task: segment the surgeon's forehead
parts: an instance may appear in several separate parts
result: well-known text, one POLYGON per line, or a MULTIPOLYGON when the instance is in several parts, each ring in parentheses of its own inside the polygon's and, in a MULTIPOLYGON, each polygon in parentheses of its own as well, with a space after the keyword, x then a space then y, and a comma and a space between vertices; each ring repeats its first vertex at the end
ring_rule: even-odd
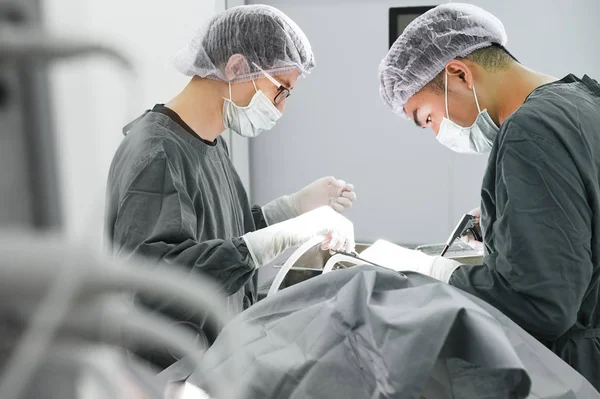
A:
POLYGON ((273 76, 275 80, 279 82, 285 87, 290 89, 294 87, 299 77, 300 73, 298 70, 292 70, 292 71, 282 74, 278 74, 274 76, 273 76))
POLYGON ((444 97, 443 93, 438 93, 431 90, 423 89, 408 99, 404 107, 404 111, 409 115, 411 115, 415 109, 418 109, 426 107, 431 109, 438 108, 440 105, 444 106, 444 97))
POLYGON ((424 126, 429 115, 444 112, 445 107, 444 102, 444 95, 428 90, 424 89, 409 98, 403 108, 404 111, 408 118, 414 121, 417 126, 424 126))
POLYGON ((413 118, 413 114, 419 110, 421 106, 426 105, 427 99, 422 97, 419 92, 408 99, 403 108, 404 111, 407 116, 412 119, 413 118))

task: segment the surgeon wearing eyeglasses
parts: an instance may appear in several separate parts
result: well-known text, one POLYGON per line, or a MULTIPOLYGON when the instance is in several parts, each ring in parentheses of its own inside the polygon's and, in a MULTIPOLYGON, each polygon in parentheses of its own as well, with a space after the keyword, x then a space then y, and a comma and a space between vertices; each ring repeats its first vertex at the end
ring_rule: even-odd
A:
MULTIPOLYGON (((116 153, 109 174, 107 202, 106 228, 115 255, 123 257, 138 255, 214 279, 229 297, 229 306, 235 315, 257 301, 255 271, 289 248, 303 243, 315 237, 323 237, 322 248, 352 250, 354 246, 354 225, 339 213, 351 206, 356 197, 352 185, 332 177, 321 178, 296 193, 278 198, 262 207, 251 207, 247 194, 229 156, 223 133, 230 131, 247 138, 253 138, 273 127, 282 115, 300 76, 308 74, 316 65, 308 38, 292 20, 275 8, 261 5, 235 7, 216 15, 174 59, 179 71, 192 78, 180 94, 164 105, 158 105, 134 122, 116 153)), ((170 305, 152 303, 152 299, 142 299, 142 303, 207 335, 210 342, 216 334, 170 305)), ((145 358, 162 367, 168 367, 176 359, 150 352, 145 358)), ((274 169, 271 176, 274 181, 282 177, 274 169)))

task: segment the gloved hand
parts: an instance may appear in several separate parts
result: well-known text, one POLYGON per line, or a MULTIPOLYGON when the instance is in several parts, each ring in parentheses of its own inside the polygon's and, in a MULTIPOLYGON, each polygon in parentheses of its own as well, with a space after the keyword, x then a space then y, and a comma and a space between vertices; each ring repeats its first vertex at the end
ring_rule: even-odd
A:
POLYGON ((378 240, 370 247, 361 253, 360 257, 381 266, 397 271, 411 271, 430 276, 439 280, 447 283, 455 269, 460 266, 460 263, 453 260, 437 256, 429 256, 420 251, 405 248, 383 240, 378 240))
POLYGON ((257 268, 269 263, 288 248, 301 245, 314 237, 321 236, 325 237, 320 248, 324 250, 331 249, 353 251, 355 246, 353 223, 328 206, 324 206, 287 221, 275 224, 263 229, 248 233, 242 237, 246 243, 257 268))
POLYGON ((299 214, 303 214, 319 207, 329 205, 336 211, 341 213, 346 208, 350 208, 356 197, 353 184, 349 184, 342 180, 338 180, 333 177, 323 177, 310 184, 291 196, 294 203, 299 214))
MULTIPOLYGON (((476 250, 480 251, 483 250, 483 242, 476 240, 475 238, 471 233, 467 233, 467 234, 461 237, 461 241, 465 243, 470 246, 476 250)), ((479 219, 481 218, 481 214, 479 206, 478 208, 471 210, 468 214, 475 216, 479 219)))
POLYGON ((341 213, 346 208, 350 208, 356 198, 353 185, 349 184, 342 180, 338 180, 333 177, 324 177, 315 181, 294 194, 278 198, 262 207, 263 212, 268 225, 278 223, 303 214, 323 206, 330 206, 336 211, 341 213))

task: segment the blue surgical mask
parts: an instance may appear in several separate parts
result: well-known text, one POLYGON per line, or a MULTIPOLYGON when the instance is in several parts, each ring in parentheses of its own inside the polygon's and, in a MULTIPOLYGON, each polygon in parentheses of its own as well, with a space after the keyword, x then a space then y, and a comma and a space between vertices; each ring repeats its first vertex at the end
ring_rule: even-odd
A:
POLYGON ((464 127, 457 124, 449 119, 448 104, 448 95, 447 72, 445 78, 445 95, 446 117, 444 117, 437 136, 437 140, 443 145, 452 150, 458 153, 465 154, 477 154, 484 155, 490 152, 499 129, 493 121, 486 109, 481 111, 476 93, 475 86, 473 86, 473 92, 477 107, 479 113, 473 125, 469 127, 464 127))
POLYGON ((282 114, 262 91, 257 89, 253 81, 256 92, 252 98, 248 106, 244 107, 239 106, 234 103, 231 98, 231 84, 229 84, 229 99, 225 99, 223 107, 223 122, 225 127, 233 131, 241 136, 251 138, 256 137, 263 131, 272 129, 282 114))

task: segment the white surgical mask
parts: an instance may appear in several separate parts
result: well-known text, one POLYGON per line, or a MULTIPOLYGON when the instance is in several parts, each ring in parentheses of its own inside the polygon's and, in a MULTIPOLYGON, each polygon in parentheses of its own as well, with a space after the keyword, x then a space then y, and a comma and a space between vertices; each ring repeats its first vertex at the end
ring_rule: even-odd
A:
POLYGON ((486 110, 481 111, 475 89, 473 85, 473 91, 477 107, 479 113, 473 125, 469 127, 463 127, 453 122, 449 119, 448 104, 448 96, 447 71, 445 77, 445 93, 446 115, 442 122, 436 139, 443 145, 452 150, 458 153, 465 154, 478 154, 482 155, 490 152, 499 129, 493 121, 486 110))
POLYGON ((239 106, 234 103, 231 98, 231 82, 229 85, 229 99, 225 99, 223 107, 223 122, 225 127, 244 137, 252 138, 258 136, 261 132, 272 129, 282 114, 265 94, 261 90, 257 90, 255 83, 253 82, 256 92, 252 98, 248 106, 244 107, 239 106))

